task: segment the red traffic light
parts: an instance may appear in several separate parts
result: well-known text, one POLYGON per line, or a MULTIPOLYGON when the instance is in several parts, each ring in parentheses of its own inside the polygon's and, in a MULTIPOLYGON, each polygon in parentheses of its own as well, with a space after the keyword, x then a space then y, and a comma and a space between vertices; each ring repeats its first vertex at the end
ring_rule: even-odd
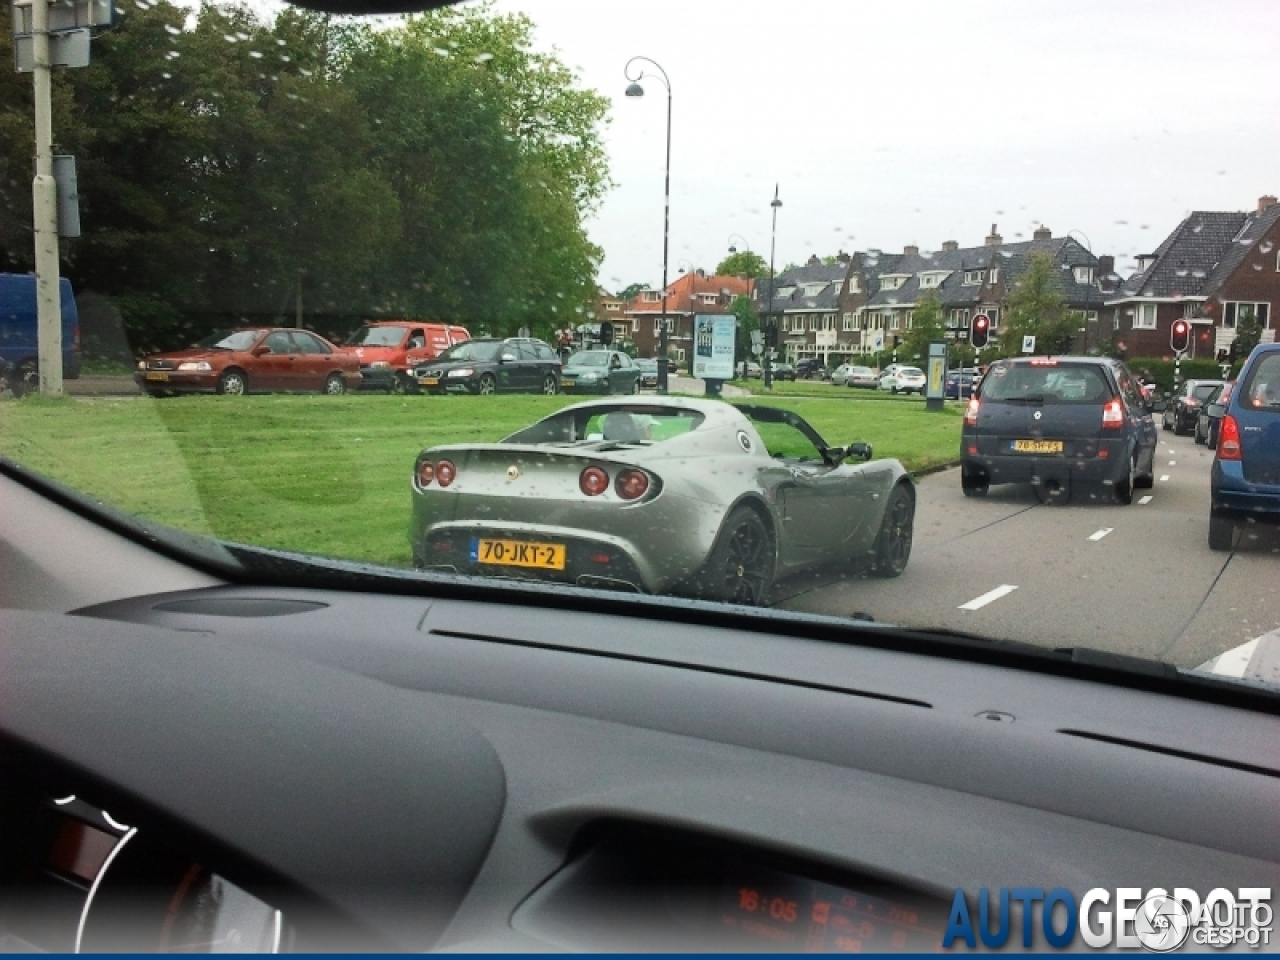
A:
POLYGON ((1170 334, 1170 343, 1172 350, 1176 353, 1186 352, 1190 345, 1190 325, 1186 320, 1180 319, 1172 323, 1170 334))
POLYGON ((973 319, 970 332, 970 339, 971 345, 978 349, 984 347, 988 344, 989 336, 990 320, 985 314, 978 314, 973 319))

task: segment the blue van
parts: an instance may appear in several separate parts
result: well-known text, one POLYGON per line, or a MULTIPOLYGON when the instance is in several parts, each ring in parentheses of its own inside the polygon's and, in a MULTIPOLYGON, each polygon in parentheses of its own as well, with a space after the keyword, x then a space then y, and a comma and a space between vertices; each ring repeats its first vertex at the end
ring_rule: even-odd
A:
POLYGON ((1237 525, 1243 522, 1280 524, 1280 343, 1269 343, 1256 346, 1244 364, 1219 426, 1217 446, 1211 472, 1211 503, 1209 545, 1212 550, 1228 550, 1232 548, 1237 525))
MULTIPOLYGON (((7 369, 9 385, 15 395, 20 396, 38 389, 38 356, 36 282, 34 274, 0 274, 0 362, 0 369, 7 369)), ((70 281, 62 277, 60 284, 63 354, 63 376, 67 379, 78 379, 82 362, 79 319, 70 281)))

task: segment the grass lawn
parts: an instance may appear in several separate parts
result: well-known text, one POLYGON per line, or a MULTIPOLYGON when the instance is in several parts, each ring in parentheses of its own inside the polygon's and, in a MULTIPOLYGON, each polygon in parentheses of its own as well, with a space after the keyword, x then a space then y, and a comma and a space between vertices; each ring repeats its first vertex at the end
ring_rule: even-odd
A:
MULTIPOLYGON (((157 401, 145 398, 0 400, 0 454, 121 508, 188 531, 246 543, 394 565, 411 562, 406 536, 412 463, 421 448, 445 443, 494 441, 578 399, 562 397, 285 396, 237 397, 191 397, 157 401)), ((928 414, 920 403, 774 396, 749 401, 790 408, 804 417, 831 443, 870 442, 879 457, 896 457, 913 471, 957 457, 961 420, 959 408, 928 414)))

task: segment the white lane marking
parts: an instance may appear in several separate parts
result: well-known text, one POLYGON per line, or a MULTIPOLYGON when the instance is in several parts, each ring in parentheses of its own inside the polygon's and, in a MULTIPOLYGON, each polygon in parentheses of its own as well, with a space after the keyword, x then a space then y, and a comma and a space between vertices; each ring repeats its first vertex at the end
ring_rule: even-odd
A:
POLYGON ((1258 637, 1246 643, 1225 652, 1218 657, 1212 668, 1212 672, 1217 675, 1239 678, 1243 677, 1246 669, 1262 637, 1258 637))
POLYGON ((1139 505, 1145 505, 1151 502, 1154 498, 1150 495, 1145 495, 1139 499, 1139 505))
POLYGON ((1019 587, 1006 584, 996 588, 962 605, 957 609, 973 611, 977 610, 1015 591, 1019 587))
POLYGON ((1165 474, 1167 475, 1162 475, 1160 478, 1160 482, 1167 482, 1169 479, 1169 475, 1165 474))
POLYGON ((1169 460, 1169 466, 1173 466, 1177 465, 1175 460, 1171 460, 1170 462, 1169 460))
POLYGON ((1112 532, 1114 528, 1103 528, 1086 538, 1091 541, 1099 541, 1112 532))

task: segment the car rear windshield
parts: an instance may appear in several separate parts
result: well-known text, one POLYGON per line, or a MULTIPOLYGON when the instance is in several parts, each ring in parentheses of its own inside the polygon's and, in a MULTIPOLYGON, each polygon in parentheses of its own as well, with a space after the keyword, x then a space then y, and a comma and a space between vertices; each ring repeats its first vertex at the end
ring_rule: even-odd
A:
POLYGON ((362 328, 351 335, 346 341, 348 345, 359 346, 372 346, 393 347, 399 345, 404 335, 404 328, 398 327, 367 327, 362 328))
POLYGON ((984 400, 1011 402, 1033 402, 1039 404, 1101 404, 1112 398, 1112 390, 1101 367, 1088 364, 1006 364, 994 365, 982 382, 981 395, 984 400))
POLYGON ((910 367, 899 368, 898 373, 903 376, 923 376, 923 371, 918 368, 910 367))
POLYGON ((1253 367, 1242 389, 1240 400, 1242 406, 1252 409, 1280 412, 1280 352, 1271 352, 1263 355, 1253 367))
POLYGON ((497 354, 499 343, 495 341, 468 341, 456 344, 440 354, 437 360, 445 362, 454 361, 465 361, 484 362, 493 360, 497 354))
POLYGON ((1203 384, 1195 387, 1194 392, 1194 398, 1202 402, 1206 401, 1220 388, 1220 384, 1203 384))

